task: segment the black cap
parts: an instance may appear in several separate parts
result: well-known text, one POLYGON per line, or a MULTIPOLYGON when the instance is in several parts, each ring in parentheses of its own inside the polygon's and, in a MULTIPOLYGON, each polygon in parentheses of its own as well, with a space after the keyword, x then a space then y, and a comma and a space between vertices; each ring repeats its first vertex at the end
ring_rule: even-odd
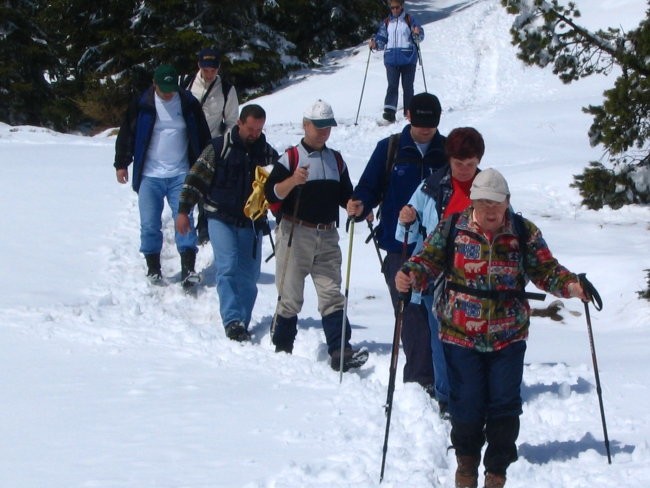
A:
POLYGON ((439 100, 435 95, 428 93, 421 93, 414 96, 411 100, 409 107, 410 121, 412 126, 420 127, 437 128, 440 121, 441 111, 441 106, 439 100))

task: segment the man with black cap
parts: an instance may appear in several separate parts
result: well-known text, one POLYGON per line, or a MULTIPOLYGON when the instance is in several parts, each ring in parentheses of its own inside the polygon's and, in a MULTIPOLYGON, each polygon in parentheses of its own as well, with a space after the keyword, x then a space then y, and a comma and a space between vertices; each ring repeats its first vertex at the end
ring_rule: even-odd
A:
POLYGON ((187 84, 187 89, 200 101, 213 138, 222 135, 236 125, 239 115, 239 108, 237 95, 235 87, 227 82, 219 75, 221 56, 217 50, 212 48, 203 48, 198 55, 198 71, 195 75, 187 84))
MULTIPOLYGON (((140 250, 145 256, 147 267, 147 276, 153 284, 162 284, 162 276, 160 256, 163 243, 162 222, 161 218, 166 198, 175 220, 178 209, 180 194, 187 172, 210 140, 210 133, 202 110, 196 99, 187 91, 179 88, 177 71, 170 65, 162 64, 155 71, 152 86, 131 103, 117 137, 115 163, 117 181, 122 184, 128 183, 128 166, 133 162, 132 187, 138 194, 138 203, 140 215, 140 250)), ((197 236, 193 226, 186 236, 176 232, 175 237, 176 246, 181 258, 181 279, 183 288, 188 291, 200 280, 194 268, 197 249, 197 236)))
POLYGON ((344 351, 341 351, 344 299, 341 293, 341 270, 342 258, 337 227, 340 207, 344 208, 352 193, 352 185, 347 167, 340 154, 326 146, 332 127, 337 126, 331 106, 319 99, 305 111, 303 118, 304 136, 300 144, 288 149, 275 165, 265 185, 265 196, 270 203, 282 202, 280 211, 282 215, 276 234, 276 285, 280 296, 272 326, 272 339, 276 352, 292 353, 297 332, 297 316, 303 306, 305 277, 311 275, 318 297, 318 303, 332 368, 338 372, 343 353, 343 371, 361 366, 368 358, 366 350, 353 350, 350 344, 351 328, 346 320, 344 351))
MULTIPOLYGON (((379 247, 387 252, 382 268, 391 296, 395 313, 398 309, 398 294, 394 282, 395 275, 404 262, 404 254, 408 258, 413 250, 414 244, 409 245, 405 254, 402 243, 394 239, 400 209, 406 204, 421 181, 448 163, 444 150, 445 138, 437 130, 441 113, 441 106, 437 96, 427 93, 421 93, 412 97, 406 117, 411 121, 401 132, 379 141, 347 206, 348 214, 352 216, 372 218, 372 209, 381 204, 379 215, 380 221, 375 234, 379 247)), ((403 382, 418 382, 430 395, 434 395, 434 377, 427 311, 422 304, 409 304, 405 310, 401 337, 406 358, 403 374, 403 382)))

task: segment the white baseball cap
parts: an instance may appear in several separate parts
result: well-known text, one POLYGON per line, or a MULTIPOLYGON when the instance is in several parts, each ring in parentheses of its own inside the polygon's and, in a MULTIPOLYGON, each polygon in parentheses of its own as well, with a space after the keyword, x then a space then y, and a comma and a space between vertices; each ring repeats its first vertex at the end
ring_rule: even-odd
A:
POLYGON ((332 107, 326 102, 320 99, 304 112, 304 118, 309 120, 313 123, 315 127, 319 128, 336 127, 337 123, 334 118, 332 107))
POLYGON ((499 202, 504 202, 510 194, 507 182, 501 173, 492 168, 487 168, 476 175, 471 186, 470 195, 470 200, 479 200, 484 199, 499 202))

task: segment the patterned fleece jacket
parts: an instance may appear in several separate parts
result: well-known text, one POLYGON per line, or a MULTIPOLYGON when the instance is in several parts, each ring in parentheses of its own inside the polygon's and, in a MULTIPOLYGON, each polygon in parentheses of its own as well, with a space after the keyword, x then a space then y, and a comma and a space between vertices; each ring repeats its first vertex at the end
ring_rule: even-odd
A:
MULTIPOLYGON (((515 234, 509 211, 503 229, 494 235, 491 243, 481 231, 472 217, 472 209, 468 208, 460 215, 456 224, 453 258, 446 281, 481 290, 523 290, 529 279, 538 287, 558 297, 569 297, 568 284, 578 280, 577 276, 558 263, 549 249, 539 229, 530 221, 523 219, 528 232, 527 247, 521 260, 518 238, 515 234)), ((528 335, 530 307, 526 298, 511 296, 497 300, 493 298, 482 298, 445 287, 437 304, 436 309, 440 322, 440 336, 442 341, 483 352, 497 351, 516 341, 525 340, 528 335)), ((416 278, 414 289, 422 290, 444 271, 447 251, 443 220, 427 239, 421 252, 405 263, 403 270, 413 272, 416 278)))

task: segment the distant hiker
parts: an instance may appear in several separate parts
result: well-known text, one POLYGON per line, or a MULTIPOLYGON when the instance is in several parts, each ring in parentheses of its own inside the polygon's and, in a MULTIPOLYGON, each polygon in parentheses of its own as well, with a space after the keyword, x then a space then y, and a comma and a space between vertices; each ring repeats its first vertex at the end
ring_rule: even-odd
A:
POLYGON ((515 231, 515 215, 509 210, 510 194, 506 179, 497 171, 490 168, 479 173, 474 179, 470 192, 471 206, 461 213, 456 223, 453 256, 448 256, 444 220, 427 239, 421 252, 411 258, 396 275, 395 284, 399 292, 406 293, 411 289, 421 291, 447 268, 444 291, 437 304, 437 308, 450 385, 451 441, 457 456, 456 487, 477 487, 482 446, 488 440, 483 462, 485 471, 485 487, 498 488, 505 486, 507 467, 518 458, 516 444, 520 426, 519 417, 523 411, 520 390, 529 325, 530 309, 524 287, 529 279, 537 286, 559 297, 587 299, 578 277, 559 264, 552 255, 540 231, 532 222, 522 218, 528 237, 525 251, 521 252, 519 241, 515 231))
MULTIPOLYGON (((379 212, 380 224, 375 228, 379 247, 387 252, 382 270, 389 289, 395 313, 397 316, 399 299, 394 284, 395 274, 403 264, 402 251, 403 243, 395 239, 395 235, 399 212, 422 181, 447 163, 444 147, 445 139, 437 130, 441 113, 440 101, 433 94, 421 93, 412 98, 407 115, 411 123, 405 127, 401 133, 379 141, 361 177, 347 208, 349 215, 369 216, 375 206, 381 205, 379 212)), ((401 339, 403 344, 406 361, 403 371, 403 382, 418 382, 430 395, 434 394, 434 377, 431 347, 431 336, 426 308, 421 304, 409 304, 405 310, 401 339)), ((410 244, 407 257, 411 254, 414 244, 410 244)))
POLYGON ((404 0, 390 0, 390 15, 381 21, 377 32, 374 37, 370 39, 369 44, 371 49, 385 50, 384 59, 388 84, 384 104, 383 119, 388 122, 395 122, 397 109, 400 77, 402 85, 404 114, 405 116, 414 92, 414 84, 418 55, 419 43, 424 37, 424 30, 411 15, 404 10, 404 0))
MULTIPOLYGON (((445 149, 449 164, 428 177, 418 186, 408 203, 401 209, 395 237, 400 242, 404 240, 407 223, 409 227, 409 242, 417 243, 412 254, 416 254, 422 249, 424 240, 436 227, 439 221, 454 213, 464 211, 470 204, 470 189, 485 149, 483 137, 476 129, 469 127, 462 127, 451 130, 446 140, 445 149)), ((448 408, 449 394, 449 387, 446 364, 435 309, 434 295, 430 288, 423 291, 421 298, 428 312, 435 383, 435 397, 438 401, 441 416, 446 417, 448 408)), ((414 293, 411 303, 420 303, 419 293, 414 293)))
POLYGON ((198 66, 199 70, 187 83, 187 88, 200 102, 204 112, 213 138, 223 135, 227 130, 231 129, 236 125, 239 115, 239 106, 237 94, 235 87, 220 77, 221 55, 215 48, 203 48, 198 55, 198 66))
MULTIPOLYGON (((199 103, 188 91, 178 88, 178 72, 170 65, 162 64, 155 70, 153 84, 130 105, 117 137, 115 163, 117 182, 124 184, 128 182, 128 165, 133 162, 132 187, 137 192, 140 217, 140 251, 145 255, 148 277, 152 283, 162 284, 160 255, 163 243, 162 216, 165 197, 175 220, 178 207, 178 201, 185 176, 196 159, 210 139, 209 129, 199 103)), ((181 256, 181 283, 187 291, 200 280, 194 269, 197 249, 197 235, 190 220, 190 231, 183 235, 175 233, 176 246, 181 256)))
POLYGON ((202 202, 207 219, 216 272, 216 286, 219 299, 220 313, 227 337, 239 342, 250 340, 248 329, 257 293, 257 281, 260 276, 262 232, 268 225, 265 214, 253 221, 244 216, 243 208, 252 190, 256 167, 270 165, 278 159, 278 154, 267 142, 262 132, 266 118, 265 110, 258 105, 247 105, 242 108, 237 124, 223 136, 215 138, 204 150, 186 177, 181 194, 176 226, 177 231, 184 235, 191 230, 191 214, 193 206, 202 202))
MULTIPOLYGON (((271 203, 281 201, 281 219, 276 231, 276 284, 280 297, 277 308, 272 339, 276 352, 292 353, 297 332, 297 316, 303 306, 305 278, 310 274, 318 296, 318 307, 333 369, 339 372, 344 299, 341 293, 341 268, 342 258, 337 227, 339 218, 339 208, 345 206, 352 193, 352 185, 347 167, 338 153, 326 146, 332 127, 337 126, 331 106, 319 99, 305 111, 303 119, 304 136, 300 144, 288 149, 275 165, 265 185, 266 198, 271 203)), ((367 352, 355 350, 350 346, 351 328, 347 322, 345 332, 344 370, 361 365, 367 357, 367 352)))
MULTIPOLYGON (((221 63, 221 54, 214 48, 203 48, 198 55, 198 72, 186 82, 186 87, 200 102, 213 138, 220 136, 235 126, 238 118, 239 110, 239 105, 235 87, 223 79, 219 74, 221 63)), ((209 241, 207 221, 203 211, 203 206, 199 206, 197 225, 199 244, 203 245, 209 241)))

